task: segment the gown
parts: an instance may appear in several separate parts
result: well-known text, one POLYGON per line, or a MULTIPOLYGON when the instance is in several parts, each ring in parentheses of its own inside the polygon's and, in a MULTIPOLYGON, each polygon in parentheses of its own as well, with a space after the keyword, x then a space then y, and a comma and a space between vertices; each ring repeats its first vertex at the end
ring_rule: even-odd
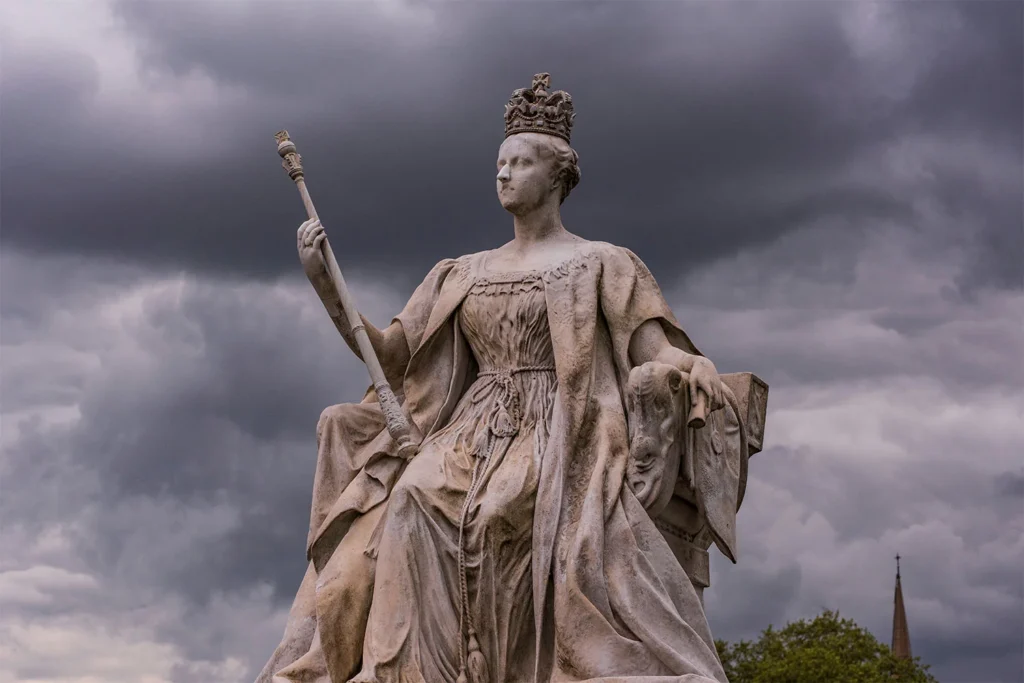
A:
POLYGON ((471 654, 485 663, 488 683, 531 680, 534 672, 536 643, 531 569, 533 520, 541 457, 550 434, 557 382, 541 271, 478 275, 456 315, 479 369, 476 379, 460 399, 448 423, 425 440, 391 494, 380 540, 373 599, 364 642, 363 671, 351 681, 457 683, 471 654))

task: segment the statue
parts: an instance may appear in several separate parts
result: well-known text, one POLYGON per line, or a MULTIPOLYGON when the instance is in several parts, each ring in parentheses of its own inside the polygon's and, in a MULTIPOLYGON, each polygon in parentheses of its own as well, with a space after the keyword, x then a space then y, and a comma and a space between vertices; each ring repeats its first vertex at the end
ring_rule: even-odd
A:
MULTIPOLYGON (((767 386, 748 373, 722 377, 686 336, 642 260, 624 248, 575 236, 560 221, 560 206, 580 180, 577 153, 568 145, 575 115, 569 94, 549 91, 549 75, 538 74, 531 87, 515 90, 505 110, 505 140, 497 152, 496 183, 499 202, 513 216, 514 239, 497 249, 443 260, 432 269, 388 327, 379 329, 355 313, 303 183, 299 185, 310 217, 296 233, 301 263, 342 336, 367 363, 374 381, 360 402, 328 407, 317 424, 318 459, 307 548, 309 567, 295 599, 283 639, 256 683, 611 681, 726 682, 699 595, 702 584, 689 566, 713 542, 735 562, 735 517, 745 485, 747 456, 760 445, 767 386)), ((285 133, 280 153, 297 184, 302 170, 285 133)))

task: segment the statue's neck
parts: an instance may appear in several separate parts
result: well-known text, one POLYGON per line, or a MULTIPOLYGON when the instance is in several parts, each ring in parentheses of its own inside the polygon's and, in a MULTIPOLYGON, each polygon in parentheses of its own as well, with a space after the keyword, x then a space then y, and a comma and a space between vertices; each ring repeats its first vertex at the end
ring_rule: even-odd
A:
POLYGON ((514 241, 519 249, 528 249, 536 245, 555 240, 563 237, 568 233, 562 224, 559 207, 555 205, 542 207, 537 210, 521 216, 514 216, 514 241))

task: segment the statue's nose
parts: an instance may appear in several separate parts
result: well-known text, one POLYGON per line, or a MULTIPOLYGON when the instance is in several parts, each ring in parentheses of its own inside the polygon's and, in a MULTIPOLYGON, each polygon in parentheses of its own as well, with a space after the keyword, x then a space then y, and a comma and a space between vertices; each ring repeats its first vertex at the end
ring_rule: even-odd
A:
POLYGON ((510 180, 510 168, 508 164, 505 164, 499 171, 497 177, 498 180, 504 182, 510 180))

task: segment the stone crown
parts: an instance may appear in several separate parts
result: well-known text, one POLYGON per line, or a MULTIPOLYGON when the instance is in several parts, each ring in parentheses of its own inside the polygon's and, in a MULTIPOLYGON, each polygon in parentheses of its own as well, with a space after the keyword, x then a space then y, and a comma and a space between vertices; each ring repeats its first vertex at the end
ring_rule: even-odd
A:
POLYGON ((521 88, 514 91, 505 109, 505 137, 515 134, 527 132, 536 132, 557 136, 569 142, 573 120, 575 116, 571 96, 564 91, 547 92, 550 85, 550 74, 542 73, 534 76, 531 88, 521 88))

